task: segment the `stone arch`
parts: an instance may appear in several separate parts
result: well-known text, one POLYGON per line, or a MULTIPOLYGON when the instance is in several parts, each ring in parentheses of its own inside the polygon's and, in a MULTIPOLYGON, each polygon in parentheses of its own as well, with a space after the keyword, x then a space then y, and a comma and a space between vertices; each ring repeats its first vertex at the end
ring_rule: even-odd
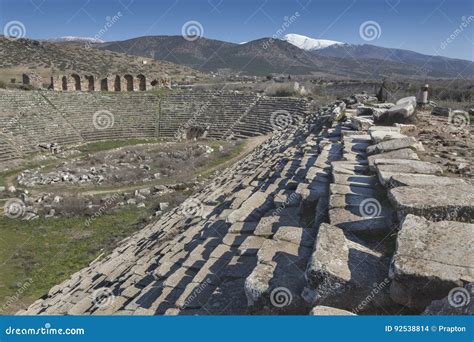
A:
POLYGON ((63 87, 61 87, 63 91, 67 91, 68 89, 68 81, 66 76, 63 76, 61 80, 62 86, 63 87))
POLYGON ((126 84, 126 90, 129 91, 133 91, 134 89, 134 87, 133 76, 129 74, 125 74, 124 77, 126 84))
POLYGON ((75 90, 81 91, 81 80, 79 75, 77 74, 71 74, 71 78, 72 77, 75 90))
POLYGON ((197 139, 204 136, 206 131, 203 127, 198 126, 194 126, 189 128, 188 128, 186 132, 186 139, 190 140, 195 139, 197 139))
POLYGON ((116 75, 114 81, 114 91, 121 91, 121 81, 120 76, 116 75))
POLYGON ((139 84, 139 90, 141 91, 145 91, 146 89, 146 77, 142 74, 138 74, 137 77, 139 84))
POLYGON ((85 78, 87 82, 87 90, 92 92, 93 91, 95 90, 94 81, 94 76, 92 75, 86 75, 85 78))
POLYGON ((30 85, 31 82, 30 77, 28 74, 22 74, 22 83, 25 85, 30 85))
POLYGON ((100 90, 103 91, 108 91, 108 80, 107 78, 103 78, 102 80, 101 78, 100 85, 100 90))

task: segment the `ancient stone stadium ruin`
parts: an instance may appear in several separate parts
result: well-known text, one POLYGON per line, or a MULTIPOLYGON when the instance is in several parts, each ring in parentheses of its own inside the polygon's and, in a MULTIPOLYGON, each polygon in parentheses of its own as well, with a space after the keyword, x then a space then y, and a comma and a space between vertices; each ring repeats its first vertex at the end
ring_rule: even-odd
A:
POLYGON ((70 74, 64 82, 69 92, 1 90, 0 95, 0 160, 3 166, 15 170, 16 183, 7 189, 9 201, 4 215, 25 220, 52 219, 77 215, 57 206, 82 186, 103 186, 104 198, 87 198, 79 210, 87 227, 104 217, 111 207, 147 208, 149 198, 181 192, 187 196, 179 203, 162 202, 142 228, 117 243, 116 247, 67 277, 18 315, 183 315, 274 314, 310 315, 460 314, 473 313, 471 300, 452 306, 453 291, 472 299, 474 191, 472 180, 472 155, 448 139, 467 137, 466 144, 472 144, 472 129, 467 112, 458 113, 457 120, 432 115, 426 105, 409 96, 394 103, 380 103, 374 95, 358 94, 318 107, 309 99, 234 92, 179 91, 161 95, 136 90, 147 90, 148 78, 129 75, 106 81, 109 92, 87 91, 102 88, 102 80, 70 74), (255 144, 237 159, 233 159, 206 178, 197 177, 170 184, 149 183, 164 178, 177 178, 184 171, 207 162, 214 149, 252 140, 255 144), (122 139, 161 139, 155 142, 80 155, 75 151, 85 144, 122 139), (438 162, 444 146, 450 146, 450 152, 462 157, 466 165, 452 166, 438 162), (34 158, 59 158, 60 164, 24 167, 22 162, 34 158), (444 137, 439 128, 444 124, 451 131, 444 137), (126 167, 125 177, 117 172, 126 167), (175 163, 171 170, 164 164, 175 163), (433 144, 433 135, 441 142, 433 144))

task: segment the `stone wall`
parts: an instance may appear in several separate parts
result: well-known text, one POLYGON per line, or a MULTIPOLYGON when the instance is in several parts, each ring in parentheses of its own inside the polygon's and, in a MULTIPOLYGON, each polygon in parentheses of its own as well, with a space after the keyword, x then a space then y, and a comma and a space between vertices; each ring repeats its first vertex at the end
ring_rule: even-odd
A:
POLYGON ((272 98, 230 93, 198 93, 170 94, 164 97, 146 92, 64 92, 42 91, 19 91, 1 90, 0 95, 0 161, 18 158, 39 150, 38 145, 55 143, 64 146, 90 141, 113 139, 157 137, 170 138, 190 138, 202 136, 219 139, 242 138, 268 133, 281 124, 285 125, 304 116, 307 108, 306 100, 286 98, 272 98))
POLYGON ((49 89, 57 91, 86 91, 90 92, 97 91, 143 91, 156 89, 164 87, 170 87, 171 83, 169 77, 163 75, 151 74, 146 75, 142 74, 105 75, 89 74, 80 74, 72 72, 63 75, 51 76, 47 78, 43 78, 33 73, 26 73, 21 75, 22 84, 26 85, 30 85, 36 88, 40 88, 48 86, 49 89))

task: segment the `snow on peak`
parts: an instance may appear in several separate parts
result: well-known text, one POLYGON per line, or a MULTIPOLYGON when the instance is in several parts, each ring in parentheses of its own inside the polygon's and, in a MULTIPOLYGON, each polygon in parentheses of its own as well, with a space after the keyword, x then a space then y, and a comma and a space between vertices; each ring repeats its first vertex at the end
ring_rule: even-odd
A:
POLYGON ((301 35, 297 34, 287 34, 281 39, 304 50, 309 51, 317 50, 325 48, 332 45, 338 44, 345 44, 337 41, 322 39, 316 39, 301 35))
POLYGON ((57 42, 68 42, 73 41, 82 42, 99 43, 103 43, 104 41, 100 39, 90 37, 86 37, 66 36, 62 36, 64 37, 48 39, 50 40, 48 41, 57 42))

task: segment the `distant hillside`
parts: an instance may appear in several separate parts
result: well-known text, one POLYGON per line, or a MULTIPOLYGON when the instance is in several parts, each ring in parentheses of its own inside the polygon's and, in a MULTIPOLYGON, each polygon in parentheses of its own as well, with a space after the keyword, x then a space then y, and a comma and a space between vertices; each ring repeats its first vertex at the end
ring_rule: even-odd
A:
POLYGON ((407 50, 380 47, 368 44, 358 45, 353 45, 347 44, 339 45, 335 44, 322 49, 311 52, 319 56, 361 60, 374 59, 404 64, 408 67, 417 70, 416 74, 428 74, 433 77, 445 77, 448 75, 452 77, 456 77, 460 75, 466 77, 474 77, 474 63, 470 61, 455 59, 439 56, 430 56, 407 50))
POLYGON ((107 75, 115 73, 164 73, 175 79, 191 74, 196 75, 200 73, 185 66, 174 64, 168 62, 130 56, 123 53, 106 51, 67 44, 44 42, 28 39, 13 40, 0 37, 0 75, 1 79, 16 78, 23 72, 34 72, 40 76, 45 77, 52 74, 58 74, 67 70, 107 75))
POLYGON ((204 38, 189 41, 180 36, 146 36, 118 42, 110 42, 94 45, 96 48, 152 58, 188 66, 205 72, 228 70, 234 73, 263 76, 272 73, 292 74, 296 75, 343 76, 353 78, 378 78, 386 76, 399 77, 408 77, 418 75, 422 77, 457 77, 464 67, 463 75, 469 77, 474 76, 474 68, 468 66, 469 62, 439 57, 434 57, 413 53, 417 58, 402 59, 394 57, 381 63, 380 59, 387 55, 386 51, 378 53, 360 53, 359 57, 353 58, 350 53, 343 54, 344 48, 352 45, 340 45, 336 44, 310 51, 306 51, 286 41, 264 38, 241 44, 232 43, 204 38), (429 62, 421 68, 420 63, 421 59, 429 62), (455 64, 450 66, 441 65, 441 61, 455 64))
POLYGON ((203 71, 217 71, 225 69, 237 73, 263 76, 272 73, 297 74, 309 74, 324 71, 319 60, 327 60, 327 64, 335 64, 328 61, 333 58, 319 58, 286 42, 279 40, 270 41, 266 38, 240 44, 226 42, 203 38, 193 41, 189 41, 180 36, 148 36, 117 42, 110 42, 96 45, 98 48, 114 51, 126 51, 129 55, 144 56, 160 60, 164 60, 188 66, 203 71))

